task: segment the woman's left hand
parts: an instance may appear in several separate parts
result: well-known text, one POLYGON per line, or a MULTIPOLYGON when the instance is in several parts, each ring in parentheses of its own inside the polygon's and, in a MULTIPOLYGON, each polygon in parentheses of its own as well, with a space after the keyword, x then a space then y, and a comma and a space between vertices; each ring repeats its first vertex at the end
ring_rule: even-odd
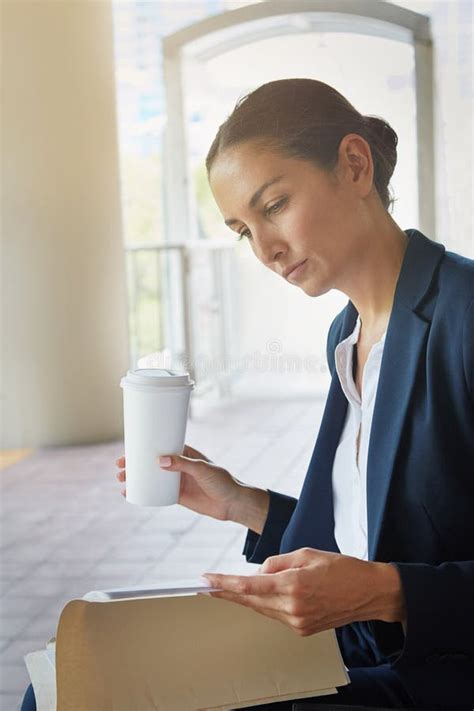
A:
POLYGON ((307 636, 355 621, 380 619, 391 622, 405 620, 405 611, 401 582, 397 568, 390 564, 362 560, 354 557, 308 548, 303 548, 296 551, 268 558, 260 568, 257 575, 242 576, 208 573, 204 574, 213 587, 222 588, 222 592, 205 593, 212 596, 239 603, 267 616, 280 620, 301 636, 307 636))

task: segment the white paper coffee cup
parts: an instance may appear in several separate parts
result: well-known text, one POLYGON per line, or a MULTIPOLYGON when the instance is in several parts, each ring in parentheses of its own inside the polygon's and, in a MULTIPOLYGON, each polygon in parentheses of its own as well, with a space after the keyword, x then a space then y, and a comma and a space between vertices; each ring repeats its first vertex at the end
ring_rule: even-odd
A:
POLYGON ((166 506, 178 503, 181 473, 161 469, 157 460, 157 456, 169 454, 182 454, 184 448, 190 397, 194 384, 187 373, 177 373, 171 370, 152 368, 141 368, 128 371, 119 384, 123 389, 124 425, 124 433, 126 468, 126 502, 143 506, 166 506))

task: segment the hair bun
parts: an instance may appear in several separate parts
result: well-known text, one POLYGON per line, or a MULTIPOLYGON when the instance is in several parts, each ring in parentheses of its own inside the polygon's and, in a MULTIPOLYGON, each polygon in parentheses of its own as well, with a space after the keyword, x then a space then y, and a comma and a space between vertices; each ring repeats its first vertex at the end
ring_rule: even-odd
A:
POLYGON ((396 150, 398 142, 398 136, 388 122, 381 118, 376 116, 371 115, 364 117, 364 121, 367 123, 372 136, 377 139, 387 148, 394 150, 396 150))
POLYGON ((398 136, 388 122, 381 118, 376 116, 364 116, 364 122, 367 126, 368 132, 367 138, 373 151, 375 150, 378 159, 374 161, 375 179, 376 185, 380 186, 378 191, 383 190, 383 186, 386 186, 385 190, 389 190, 389 183, 394 171, 397 161, 397 152, 398 136))

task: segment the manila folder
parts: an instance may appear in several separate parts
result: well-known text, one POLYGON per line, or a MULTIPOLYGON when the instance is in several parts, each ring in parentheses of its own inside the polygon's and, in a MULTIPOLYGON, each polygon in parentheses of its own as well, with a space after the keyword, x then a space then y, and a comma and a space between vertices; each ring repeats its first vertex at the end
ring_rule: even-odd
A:
POLYGON ((180 596, 98 602, 72 600, 62 610, 56 637, 57 711, 167 711, 230 710, 259 704, 336 693, 336 687, 350 683, 333 629, 302 638, 281 622, 241 605, 205 594, 180 596))

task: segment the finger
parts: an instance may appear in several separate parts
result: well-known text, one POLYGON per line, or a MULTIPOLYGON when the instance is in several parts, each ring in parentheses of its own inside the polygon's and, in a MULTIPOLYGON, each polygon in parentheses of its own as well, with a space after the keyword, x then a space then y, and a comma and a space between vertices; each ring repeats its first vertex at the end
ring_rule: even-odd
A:
POLYGON ((198 474, 202 469, 210 466, 210 464, 204 460, 191 458, 181 455, 160 455, 156 460, 160 467, 167 470, 184 472, 193 475, 198 474))
POLYGON ((267 595, 273 593, 278 593, 281 586, 281 580, 272 575, 239 576, 231 575, 209 573, 205 573, 204 577, 210 581, 212 587, 220 588, 224 591, 234 593, 241 595, 267 595))
POLYGON ((243 595, 235 593, 222 591, 210 593, 213 597, 214 596, 234 602, 236 602, 244 606, 249 607, 257 611, 263 611, 265 610, 270 612, 284 614, 286 613, 285 603, 286 601, 279 595, 243 595))
POLYGON ((263 564, 259 567, 259 573, 268 574, 274 573, 290 569, 303 567, 307 561, 307 556, 304 549, 299 549, 299 550, 267 558, 263 564))
POLYGON ((249 596, 242 596, 224 592, 213 592, 207 594, 213 597, 217 597, 252 609, 258 613, 277 620, 291 626, 289 622, 289 616, 283 611, 275 607, 262 605, 261 602, 250 601, 249 596))
POLYGON ((202 453, 197 450, 189 445, 185 445, 184 449, 183 454, 188 457, 192 457, 197 459, 201 459, 202 458, 206 460, 204 461, 208 461, 207 458, 202 455, 202 453))
POLYGON ((126 489, 121 490, 121 495, 125 497, 126 495, 126 489))
POLYGON ((125 471, 121 471, 116 474, 116 477, 120 482, 124 482, 126 480, 126 476, 125 471))
POLYGON ((219 597, 228 601, 233 602, 252 609, 259 614, 275 619, 284 624, 297 634, 304 636, 328 629, 332 629, 336 626, 329 621, 314 619, 309 620, 293 614, 280 605, 275 601, 278 599, 271 596, 262 598, 257 596, 241 596, 225 592, 213 592, 208 594, 214 597, 219 597), (270 600, 274 598, 276 606, 267 604, 267 600, 270 600))
POLYGON ((115 463, 116 463, 117 466, 123 468, 125 467, 125 456, 123 455, 117 459, 115 463))

